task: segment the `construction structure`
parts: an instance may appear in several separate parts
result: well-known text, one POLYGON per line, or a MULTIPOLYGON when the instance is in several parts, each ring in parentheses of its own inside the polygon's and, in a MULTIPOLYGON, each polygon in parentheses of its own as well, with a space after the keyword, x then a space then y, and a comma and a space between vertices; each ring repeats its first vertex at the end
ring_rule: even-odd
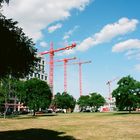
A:
POLYGON ((107 81, 106 85, 108 85, 109 97, 107 99, 109 110, 109 111, 113 111, 115 107, 115 98, 112 98, 112 94, 111 87, 112 82, 114 82, 119 78, 117 77, 111 80, 107 81))
POLYGON ((71 45, 66 47, 55 49, 53 49, 53 42, 51 42, 50 46, 50 50, 49 51, 41 52, 40 54, 42 55, 49 54, 50 59, 49 57, 50 61, 49 59, 49 82, 50 88, 52 92, 52 93, 54 97, 53 88, 53 80, 54 66, 54 55, 55 53, 60 51, 72 49, 72 48, 76 47, 76 44, 74 43, 71 45))
POLYGON ((80 62, 71 63, 74 65, 78 65, 79 67, 79 84, 80 96, 82 96, 82 64, 92 63, 90 62, 92 61, 78 61, 80 62))
POLYGON ((45 57, 41 55, 37 55, 38 58, 40 59, 38 63, 37 64, 36 70, 31 74, 28 75, 25 80, 28 80, 33 78, 37 78, 46 82, 47 82, 47 73, 45 72, 46 62, 45 57))
POLYGON ((64 66, 63 64, 64 68, 64 91, 66 94, 67 90, 67 65, 68 61, 73 60, 75 60, 77 58, 75 57, 71 58, 65 58, 61 60, 57 60, 54 62, 64 62, 64 66))
MULTIPOLYGON (((5 102, 4 106, 5 110, 4 115, 8 114, 9 113, 13 113, 17 111, 24 111, 28 109, 28 107, 24 106, 23 103, 20 103, 19 100, 16 95, 13 88, 12 89, 12 85, 10 81, 11 77, 9 75, 9 79, 8 84, 7 82, 9 88, 9 92, 7 94, 7 98, 5 98, 5 102)), ((46 75, 45 70, 46 62, 44 57, 40 55, 37 55, 37 58, 39 58, 39 62, 38 62, 36 67, 33 73, 31 74, 30 74, 23 79, 20 79, 24 81, 34 78, 37 78, 46 82, 47 82, 47 73, 46 75)))

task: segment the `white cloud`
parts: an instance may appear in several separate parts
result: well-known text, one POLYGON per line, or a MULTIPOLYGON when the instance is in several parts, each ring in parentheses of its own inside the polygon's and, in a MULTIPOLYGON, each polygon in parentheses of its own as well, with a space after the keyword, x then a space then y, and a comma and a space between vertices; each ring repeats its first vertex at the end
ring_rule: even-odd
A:
POLYGON ((48 27, 48 32, 51 33, 57 30, 58 28, 59 30, 62 26, 62 24, 58 23, 58 24, 48 27))
POLYGON ((89 3, 91 0, 48 0, 13 0, 12 2, 11 0, 9 6, 5 5, 3 7, 3 12, 6 17, 11 18, 19 22, 19 26, 21 26, 24 30, 24 31, 28 36, 32 38, 36 41, 42 38, 43 37, 42 30, 48 27, 48 25, 57 21, 64 20, 71 16, 70 11, 73 9, 83 10, 89 3))
POLYGON ((134 69, 138 71, 140 71, 140 64, 138 64, 134 66, 134 69))
POLYGON ((135 58, 136 59, 140 59, 140 40, 138 39, 131 39, 121 42, 118 43, 113 46, 112 51, 113 52, 125 52, 125 56, 129 59, 135 58))
POLYGON ((76 51, 73 49, 69 49, 71 50, 66 50, 60 53, 57 53, 57 56, 61 56, 68 55, 75 54, 76 51))
MULTIPOLYGON (((140 49, 140 40, 136 39, 131 39, 121 42, 118 43, 113 46, 112 51, 115 52, 123 52, 128 50, 139 49, 140 49)), ((129 55, 133 53, 135 52, 133 51, 132 51, 127 54, 129 55)))
POLYGON ((42 47, 48 47, 48 43, 47 43, 43 41, 38 44, 42 47))
POLYGON ((125 57, 126 55, 128 59, 133 59, 134 58, 138 60, 140 60, 140 49, 136 49, 134 50, 130 50, 125 53, 125 57))
POLYGON ((69 49, 71 50, 66 50, 62 53, 65 55, 68 55, 76 53, 75 52, 75 50, 73 49, 69 49))
POLYGON ((120 19, 116 22, 111 24, 107 24, 107 25, 103 27, 101 31, 97 33, 92 36, 87 38, 84 40, 79 44, 77 49, 81 51, 87 50, 88 49, 93 46, 106 42, 107 42, 116 37, 120 35, 123 35, 129 32, 131 32, 135 30, 138 23, 138 20, 134 19, 122 18, 120 19))
POLYGON ((63 40, 68 40, 66 39, 70 38, 70 36, 80 27, 76 25, 76 27, 75 25, 72 29, 65 33, 64 38, 63 36, 63 40))
POLYGON ((129 59, 135 58, 140 52, 140 50, 139 52, 136 48, 136 50, 128 50, 125 54, 125 56, 129 59))
MULTIPOLYGON (((76 48, 72 48, 74 49, 65 50, 59 53, 57 53, 57 56, 69 55, 77 53, 76 52, 76 48)), ((60 42, 59 45, 61 46, 65 46, 72 45, 74 43, 79 44, 81 42, 77 40, 70 41, 69 43, 66 39, 65 42, 60 42)))

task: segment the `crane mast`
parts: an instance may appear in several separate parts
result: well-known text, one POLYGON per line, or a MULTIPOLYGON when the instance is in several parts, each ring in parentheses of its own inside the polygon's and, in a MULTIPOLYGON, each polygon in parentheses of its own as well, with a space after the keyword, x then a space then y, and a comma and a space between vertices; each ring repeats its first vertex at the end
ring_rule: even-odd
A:
POLYGON ((117 80, 119 78, 117 77, 111 80, 107 81, 106 85, 108 85, 109 95, 108 100, 109 98, 109 103, 108 101, 109 106, 109 110, 112 111, 113 109, 113 101, 111 89, 111 83, 117 80))
POLYGON ((67 92, 67 65, 68 61, 73 60, 75 60, 77 58, 75 57, 71 58, 65 58, 61 60, 57 60, 54 62, 64 62, 64 66, 63 64, 64 68, 64 92, 67 92))
POLYGON ((111 83, 117 80, 119 78, 117 77, 111 80, 107 81, 106 85, 108 85, 109 95, 109 100, 113 99, 112 98, 111 85, 111 83))
POLYGON ((50 48, 50 61, 49 74, 49 80, 50 88, 53 94, 53 79, 54 73, 53 75, 54 71, 54 64, 53 59, 54 53, 53 48, 53 44, 51 41, 50 48))
POLYGON ((76 62, 71 64, 76 65, 80 66, 79 67, 79 86, 80 96, 82 96, 82 64, 83 64, 91 63, 91 61, 83 61, 81 62, 76 62))
POLYGON ((54 97, 53 88, 53 78, 54 74, 53 76, 54 70, 54 54, 57 52, 65 50, 74 49, 72 48, 76 47, 76 44, 74 43, 71 45, 66 47, 55 49, 53 49, 53 42, 51 42, 50 45, 50 50, 49 51, 45 51, 40 53, 42 55, 49 54, 49 60, 50 58, 49 65, 49 83, 51 91, 54 97))

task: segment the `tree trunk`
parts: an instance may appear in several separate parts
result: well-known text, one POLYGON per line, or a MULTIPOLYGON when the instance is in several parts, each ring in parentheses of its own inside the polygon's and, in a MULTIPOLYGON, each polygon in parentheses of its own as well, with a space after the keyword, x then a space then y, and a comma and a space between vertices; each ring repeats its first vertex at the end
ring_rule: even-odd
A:
POLYGON ((4 113, 4 119, 6 119, 6 114, 8 109, 6 105, 4 113))
POLYGON ((33 116, 35 116, 35 110, 33 110, 33 116))
POLYGON ((131 107, 129 107, 129 113, 131 113, 131 107))

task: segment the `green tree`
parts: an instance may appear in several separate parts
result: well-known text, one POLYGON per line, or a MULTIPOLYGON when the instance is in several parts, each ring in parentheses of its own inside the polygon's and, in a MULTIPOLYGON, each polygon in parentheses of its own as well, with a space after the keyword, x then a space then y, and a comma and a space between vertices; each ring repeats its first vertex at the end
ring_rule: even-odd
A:
POLYGON ((134 90, 135 88, 134 93, 135 97, 134 95, 135 99, 135 106, 138 108, 140 108, 140 82, 138 80, 135 84, 135 86, 134 90))
POLYGON ((104 97, 97 93, 92 93, 89 95, 82 96, 78 99, 77 104, 80 106, 81 110, 81 111, 85 109, 89 106, 89 107, 93 108, 94 111, 97 111, 99 107, 104 105, 105 101, 104 97))
POLYGON ((5 3, 9 3, 9 0, 0 0, 0 3, 7 2, 5 3))
POLYGON ((3 87, 2 81, 0 81, 0 112, 4 112, 4 105, 6 97, 6 92, 4 88, 3 87))
POLYGON ((1 97, 0 102, 2 110, 0 111, 4 112, 4 110, 6 114, 7 109, 5 107, 5 103, 8 103, 10 95, 13 94, 13 79, 9 78, 10 77, 6 77, 2 79, 1 78, 0 91, 0 97, 1 95, 0 99, 1 97))
POLYGON ((44 109, 48 107, 49 107, 50 103, 51 103, 52 95, 51 91, 47 83, 43 81, 36 78, 32 78, 34 79, 31 79, 25 82, 25 87, 24 85, 25 91, 25 93, 23 97, 22 95, 22 99, 27 106, 31 109, 32 109, 34 113, 33 115, 35 115, 35 112, 39 110, 39 108, 43 108, 44 109))
POLYGON ((87 106, 91 105, 89 104, 89 100, 90 96, 88 95, 83 95, 82 97, 81 95, 77 102, 78 106, 79 105, 81 109, 82 112, 82 110, 87 108, 87 106))
MULTIPOLYGON (((8 105, 5 109, 5 104, 7 103, 17 103, 17 101, 19 101, 21 93, 24 91, 23 88, 21 90, 21 83, 23 83, 23 81, 19 81, 18 79, 11 77, 6 77, 2 79, 1 78, 0 91, 0 103, 1 111, 6 113, 8 108, 8 105), (11 102, 11 97, 13 101, 14 102, 11 102), (13 100, 14 99, 16 100, 13 100)), ((16 106, 13 106, 13 109, 16 109, 16 106)))
POLYGON ((116 106, 117 106, 119 110, 129 110, 130 113, 132 109, 134 109, 140 105, 140 82, 137 81, 130 76, 126 76, 119 80, 117 84, 118 84, 118 87, 114 90, 112 94, 113 96, 114 98, 115 96, 116 102, 116 106))
POLYGON ((30 73, 34 72, 34 68, 37 64, 38 59, 36 58, 36 54, 37 50, 34 48, 34 44, 32 40, 26 36, 22 30, 22 28, 19 28, 17 25, 18 22, 14 21, 11 19, 6 19, 6 17, 0 14, 0 41, 1 39, 0 45, 1 43, 0 52, 0 78, 5 76, 6 75, 10 75, 13 77, 17 77, 21 78, 24 77, 30 73))
POLYGON ((97 93, 92 93, 90 94, 89 103, 90 107, 94 107, 93 108, 95 112, 98 111, 99 107, 103 106, 105 104, 105 100, 103 96, 97 93))
POLYGON ((76 101, 73 96, 68 94, 69 93, 63 92, 62 94, 58 93, 56 94, 54 98, 53 103, 54 104, 56 108, 67 109, 71 109, 73 112, 74 106, 75 108, 76 101))
POLYGON ((2 3, 6 2, 8 5, 9 1, 10 0, 0 0, 0 7, 2 3))

